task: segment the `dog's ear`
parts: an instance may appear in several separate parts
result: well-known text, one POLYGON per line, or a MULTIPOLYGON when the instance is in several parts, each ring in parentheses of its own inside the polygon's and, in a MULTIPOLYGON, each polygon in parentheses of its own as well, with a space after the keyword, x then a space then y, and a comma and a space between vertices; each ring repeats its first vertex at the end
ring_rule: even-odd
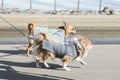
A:
POLYGON ((64 28, 66 28, 68 24, 64 21, 63 20, 63 24, 64 28))

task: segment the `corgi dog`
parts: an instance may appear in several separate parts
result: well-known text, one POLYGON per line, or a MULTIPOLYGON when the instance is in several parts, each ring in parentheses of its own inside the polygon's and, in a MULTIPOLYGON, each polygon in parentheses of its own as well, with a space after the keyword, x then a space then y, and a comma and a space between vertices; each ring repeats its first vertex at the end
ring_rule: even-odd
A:
POLYGON ((50 67, 47 63, 46 61, 49 59, 59 58, 62 59, 63 65, 63 69, 67 71, 70 71, 70 68, 67 67, 67 65, 71 60, 75 60, 80 62, 82 65, 86 65, 86 62, 83 61, 84 58, 87 57, 88 51, 92 48, 92 44, 90 40, 86 38, 81 38, 79 39, 79 43, 82 45, 83 49, 81 49, 81 47, 77 45, 74 47, 73 46, 73 44, 68 46, 63 45, 62 43, 57 43, 59 42, 52 41, 48 39, 48 41, 46 37, 43 37, 43 41, 37 42, 36 55, 36 67, 39 67, 39 61, 43 60, 45 67, 48 67, 46 68, 50 67), (72 49, 76 50, 74 51, 72 51, 72 49), (46 46, 49 48, 44 47, 46 46), (60 51, 57 50, 60 49, 60 51), (57 54, 60 53, 62 54, 57 54), (47 45, 44 45, 45 44, 47 45), (61 51, 63 52, 60 52, 61 51))
MULTIPOLYGON (((28 45, 26 51, 26 55, 29 56, 30 56, 30 50, 33 46, 34 42, 36 46, 38 44, 39 44, 39 42, 43 40, 44 37, 45 39, 46 36, 44 34, 40 33, 41 34, 43 35, 41 35, 37 36, 37 37, 34 41, 34 34, 33 36, 34 32, 35 24, 33 21, 33 23, 29 23, 28 26, 28 32, 29 30, 28 37, 28 45), (37 42, 38 42, 38 43, 37 43, 37 42)), ((74 28, 75 28, 73 25, 69 24, 64 21, 63 22, 63 26, 60 26, 59 29, 61 29, 63 34, 64 32, 66 36, 69 36, 70 33, 73 32, 71 33, 76 32, 74 28)), ((50 40, 54 40, 55 42, 56 38, 56 37, 52 35, 48 34, 47 33, 47 38, 48 38, 48 36, 50 40), (49 37, 49 36, 50 36, 51 37, 49 37)), ((60 36, 60 38, 61 38, 61 37, 60 36)))

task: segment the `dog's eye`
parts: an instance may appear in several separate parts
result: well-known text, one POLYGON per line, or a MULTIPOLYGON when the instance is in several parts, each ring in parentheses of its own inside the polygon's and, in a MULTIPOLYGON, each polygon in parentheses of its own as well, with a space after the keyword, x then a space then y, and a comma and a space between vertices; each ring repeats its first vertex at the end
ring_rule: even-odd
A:
POLYGON ((74 25, 73 30, 76 30, 77 27, 76 28, 74 25))

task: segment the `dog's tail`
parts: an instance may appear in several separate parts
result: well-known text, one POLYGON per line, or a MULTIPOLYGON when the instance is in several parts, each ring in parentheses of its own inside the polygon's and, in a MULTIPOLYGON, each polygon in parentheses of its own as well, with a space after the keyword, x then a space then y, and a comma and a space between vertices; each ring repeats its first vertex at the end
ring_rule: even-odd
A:
POLYGON ((36 46, 41 44, 43 40, 47 40, 47 36, 46 33, 39 33, 39 34, 34 41, 35 45, 36 46))
POLYGON ((33 22, 31 23, 29 23, 28 26, 28 30, 32 30, 35 26, 35 23, 33 22))

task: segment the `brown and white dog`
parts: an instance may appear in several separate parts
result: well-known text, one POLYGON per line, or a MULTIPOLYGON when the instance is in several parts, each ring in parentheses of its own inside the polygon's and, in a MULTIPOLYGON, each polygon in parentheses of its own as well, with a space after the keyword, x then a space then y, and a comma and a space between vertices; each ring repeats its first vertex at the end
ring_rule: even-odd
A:
POLYGON ((28 46, 26 50, 26 55, 29 56, 30 56, 30 50, 33 46, 34 40, 33 32, 34 34, 33 30, 34 32, 35 23, 29 23, 28 26, 28 32, 29 30, 28 37, 28 46))
MULTIPOLYGON (((49 51, 44 49, 42 49, 42 41, 40 42, 36 42, 39 43, 36 49, 36 67, 39 67, 39 61, 41 60, 45 61, 44 62, 45 67, 49 67, 49 66, 46 61, 49 59, 53 59, 57 57, 56 56, 55 53, 49 51)), ((81 49, 78 45, 77 48, 77 57, 74 59, 80 62, 81 64, 85 65, 86 64, 83 60, 86 56, 87 58, 88 51, 92 48, 92 44, 90 40, 82 37, 82 38, 79 39, 79 43, 82 45, 83 49, 81 49)), ((63 63, 63 68, 67 71, 71 70, 68 68, 67 67, 68 62, 70 62, 73 58, 73 57, 69 55, 65 55, 61 58, 63 63)), ((45 40, 48 38, 44 37, 42 38, 45 40)))
MULTIPOLYGON (((34 31, 35 23, 33 22, 33 23, 30 23, 28 24, 28 31, 29 31, 29 34, 28 33, 29 37, 28 37, 28 46, 26 50, 27 53, 26 54, 27 54, 27 56, 30 56, 30 49, 33 47, 33 43, 35 45, 39 44, 39 42, 41 42, 46 37, 46 35, 42 34, 41 32, 40 35, 37 36, 37 38, 34 40, 34 36, 33 35, 34 32, 33 32, 34 31), (34 43, 35 43, 35 44, 34 43)), ((63 26, 60 26, 59 29, 63 29, 66 36, 69 36, 69 35, 71 32, 75 32, 75 30, 74 30, 75 27, 73 25, 66 23, 65 21, 63 21, 63 26)), ((54 40, 54 41, 56 40, 56 37, 52 36, 52 35, 47 34, 47 37, 49 40, 54 40)))

